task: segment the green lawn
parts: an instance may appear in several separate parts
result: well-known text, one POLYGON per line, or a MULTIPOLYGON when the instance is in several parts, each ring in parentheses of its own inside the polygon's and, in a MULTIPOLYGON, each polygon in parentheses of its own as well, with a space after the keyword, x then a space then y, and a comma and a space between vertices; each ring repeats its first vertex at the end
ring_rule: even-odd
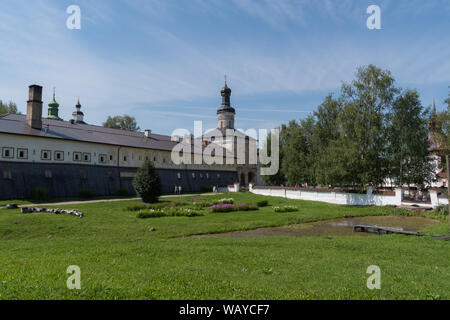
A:
MULTIPOLYGON (((19 214, 19 210, 0 209, 0 299, 419 299, 450 299, 450 242, 432 238, 396 235, 365 237, 278 237, 247 239, 223 238, 192 238, 188 235, 250 229, 267 226, 277 226, 342 217, 346 215, 360 216, 406 214, 403 210, 384 207, 352 207, 239 193, 200 198, 208 200, 233 197, 237 202, 253 203, 266 198, 271 206, 256 211, 221 213, 207 213, 199 217, 170 217, 143 219, 136 218, 136 212, 123 210, 140 202, 134 200, 108 203, 83 204, 67 207, 83 211, 86 216, 82 219, 70 216, 43 213, 19 214), (366 270, 369 265, 378 265, 382 271, 381 290, 369 290, 366 286, 366 270), (81 267, 82 290, 68 290, 66 286, 68 265, 77 265, 81 267), (271 207, 277 205, 296 205, 299 212, 275 213, 271 207), (152 227, 157 228, 153 233, 148 230, 152 227)), ((449 234, 448 218, 441 218, 443 223, 432 228, 433 233, 449 234)), ((199 195, 191 198, 171 198, 164 201, 189 203, 199 195)))

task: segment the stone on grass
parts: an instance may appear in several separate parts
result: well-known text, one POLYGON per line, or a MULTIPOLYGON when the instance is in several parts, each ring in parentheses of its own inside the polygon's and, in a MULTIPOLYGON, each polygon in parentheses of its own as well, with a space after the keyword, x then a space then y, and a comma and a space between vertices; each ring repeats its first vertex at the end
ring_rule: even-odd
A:
POLYGON ((21 211, 23 213, 45 212, 49 213, 62 214, 67 214, 76 216, 81 218, 85 215, 83 213, 75 210, 67 210, 56 208, 56 209, 36 208, 32 207, 34 208, 22 208, 21 211))

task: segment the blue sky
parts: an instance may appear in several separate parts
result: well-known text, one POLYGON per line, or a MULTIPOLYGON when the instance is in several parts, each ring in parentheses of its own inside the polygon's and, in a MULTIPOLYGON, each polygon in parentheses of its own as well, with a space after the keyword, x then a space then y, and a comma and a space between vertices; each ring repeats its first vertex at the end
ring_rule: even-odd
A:
POLYGON ((194 120, 203 120, 205 129, 216 127, 216 110, 221 103, 220 94, 224 74, 228 74, 228 82, 233 91, 231 103, 236 109, 236 127, 241 128, 272 128, 290 120, 304 118, 319 105, 327 93, 338 91, 342 83, 351 81, 358 66, 372 64, 391 70, 400 87, 418 89, 424 106, 429 106, 436 97, 438 109, 443 109, 450 85, 450 1, 446 0, 356 0, 313 0, 309 1, 269 0, 113 0, 58 1, 44 0, 1 0, 0 8, 0 99, 16 101, 21 112, 26 112, 27 86, 35 83, 44 86, 44 115, 55 85, 62 118, 69 120, 79 95, 87 123, 100 124, 110 115, 129 114, 136 117, 140 128, 169 135, 176 128, 192 129, 194 120), (368 30, 366 26, 366 7, 374 3, 381 7, 382 30, 368 30), (80 6, 82 15, 81 30, 66 29, 66 8, 73 4, 80 6))

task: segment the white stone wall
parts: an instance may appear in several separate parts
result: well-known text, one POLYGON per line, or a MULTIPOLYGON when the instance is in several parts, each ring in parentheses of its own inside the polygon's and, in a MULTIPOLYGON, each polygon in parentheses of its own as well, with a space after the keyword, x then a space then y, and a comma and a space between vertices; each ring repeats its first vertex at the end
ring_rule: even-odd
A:
POLYGON ((430 190, 431 204, 427 203, 403 202, 402 199, 403 190, 400 188, 395 189, 395 195, 387 195, 373 194, 369 187, 367 194, 361 194, 338 192, 326 192, 284 188, 270 188, 268 187, 260 188, 250 185, 250 192, 260 195, 282 197, 291 199, 306 200, 322 202, 345 205, 362 205, 360 206, 373 205, 381 206, 390 205, 417 205, 423 207, 435 207, 441 204, 448 204, 448 200, 445 198, 437 198, 437 190, 430 190))

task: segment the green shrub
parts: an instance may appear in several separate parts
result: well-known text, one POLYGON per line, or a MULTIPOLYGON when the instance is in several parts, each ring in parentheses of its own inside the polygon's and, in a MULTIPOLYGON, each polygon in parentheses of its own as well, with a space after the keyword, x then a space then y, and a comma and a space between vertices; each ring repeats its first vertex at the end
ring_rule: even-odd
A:
POLYGON ((92 198, 93 196, 93 194, 91 190, 86 188, 82 188, 80 189, 79 189, 77 194, 79 198, 92 198))
POLYGON ((207 208, 213 212, 223 212, 240 211, 244 211, 259 210, 259 209, 256 205, 250 204, 243 204, 245 203, 237 204, 220 204, 220 203, 209 207, 207 208))
POLYGON ((260 200, 262 201, 258 201, 257 204, 258 207, 264 207, 268 206, 268 201, 266 200, 260 200))
POLYGON ((249 204, 251 205, 245 204, 246 205, 238 204, 234 206, 236 212, 237 211, 252 211, 259 210, 259 207, 257 205, 249 204))
POLYGON ((228 212, 235 211, 235 208, 232 206, 212 206, 212 207, 207 208, 213 212, 228 212))
POLYGON ((448 207, 448 205, 439 205, 439 206, 435 208, 435 212, 437 215, 441 215, 445 216, 449 214, 448 207))
POLYGON ((156 172, 152 162, 146 160, 141 168, 138 169, 135 177, 133 181, 133 185, 136 191, 143 201, 147 203, 153 203, 157 202, 158 198, 161 194, 162 191, 160 178, 156 172))
POLYGON ((125 197, 130 195, 129 190, 126 188, 121 188, 117 190, 115 195, 118 196, 125 197))
POLYGON ((225 199, 221 199, 213 202, 215 204, 232 204, 234 203, 234 199, 232 198, 223 198, 225 199))
POLYGON ((179 216, 192 217, 201 216, 205 215, 201 212, 187 208, 180 208, 173 207, 169 208, 164 208, 156 209, 142 210, 137 214, 137 218, 145 219, 146 218, 169 217, 179 216))
POLYGON ((30 194, 31 199, 35 201, 43 201, 48 199, 48 191, 46 188, 42 187, 38 187, 31 189, 30 194))
POLYGON ((203 213, 196 210, 191 209, 187 208, 168 208, 161 210, 167 214, 167 216, 181 216, 192 217, 201 216, 205 215, 203 213))
POLYGON ((137 218, 145 219, 148 218, 152 218, 163 217, 167 215, 163 212, 158 210, 149 210, 147 211, 141 211, 137 214, 137 218))
POLYGON ((212 192, 213 190, 213 186, 201 186, 200 188, 200 192, 212 192))
POLYGON ((294 206, 284 206, 280 207, 273 207, 274 211, 278 213, 294 212, 298 211, 298 208, 294 206))

